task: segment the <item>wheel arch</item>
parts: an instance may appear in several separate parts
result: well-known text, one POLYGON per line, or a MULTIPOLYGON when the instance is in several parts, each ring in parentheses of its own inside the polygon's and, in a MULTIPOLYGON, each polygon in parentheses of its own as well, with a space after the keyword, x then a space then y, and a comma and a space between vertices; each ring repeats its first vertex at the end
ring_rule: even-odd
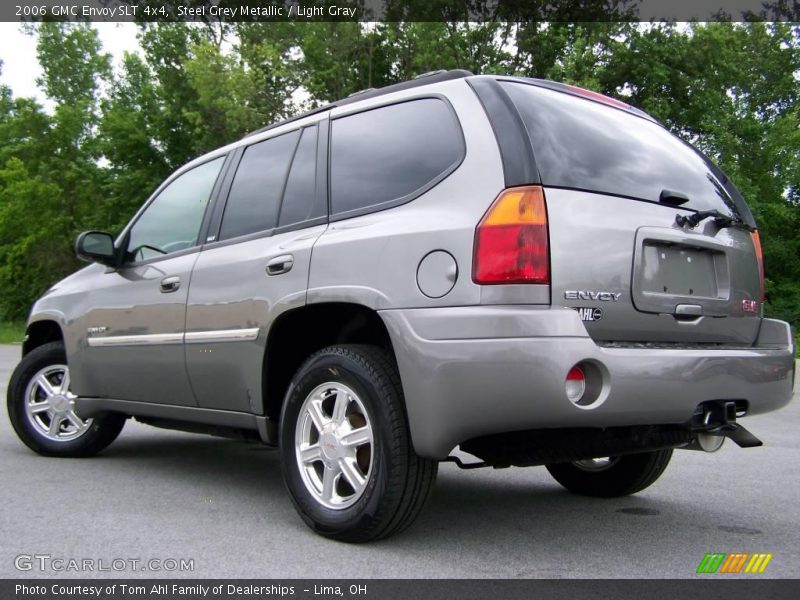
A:
POLYGON ((51 318, 45 318, 40 320, 36 320, 28 324, 22 347, 22 355, 24 356, 36 348, 48 343, 56 341, 64 342, 64 335, 61 325, 55 320, 51 318))
POLYGON ((292 377, 308 356, 325 347, 336 344, 355 343, 375 345, 385 348, 393 357, 394 352, 388 330, 378 312, 371 308, 361 304, 342 302, 326 302, 307 305, 282 313, 268 331, 262 373, 262 390, 265 414, 271 420, 278 421, 287 389, 292 377))

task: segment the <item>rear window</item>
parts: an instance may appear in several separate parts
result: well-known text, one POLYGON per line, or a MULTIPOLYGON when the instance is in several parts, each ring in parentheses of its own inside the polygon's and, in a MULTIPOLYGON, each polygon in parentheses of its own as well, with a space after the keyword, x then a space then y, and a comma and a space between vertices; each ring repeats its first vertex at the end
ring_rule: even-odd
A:
POLYGON ((657 124, 604 105, 564 93, 522 83, 502 82, 503 87, 518 109, 530 136, 542 182, 545 186, 564 187, 631 197, 657 202, 663 189, 682 192, 691 200, 682 207, 698 210, 716 209, 725 214, 737 213, 745 220, 753 219, 742 198, 721 171, 695 150, 657 124))
POLYGON ((390 207, 412 199, 442 180, 459 165, 464 155, 464 143, 459 125, 450 107, 441 99, 427 98, 382 107, 335 119, 332 123, 330 178, 332 214, 355 214, 390 207))

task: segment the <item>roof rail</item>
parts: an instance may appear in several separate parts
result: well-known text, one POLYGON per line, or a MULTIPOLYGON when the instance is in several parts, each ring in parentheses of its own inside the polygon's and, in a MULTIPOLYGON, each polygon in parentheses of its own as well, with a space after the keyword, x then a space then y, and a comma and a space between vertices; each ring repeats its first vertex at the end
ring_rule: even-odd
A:
POLYGON ((445 69, 438 69, 440 70, 435 70, 426 72, 416 75, 411 79, 415 79, 414 80, 436 75, 447 72, 447 70, 445 69))
POLYGON ((362 90, 361 90, 350 93, 347 97, 348 98, 356 96, 372 91, 373 91, 377 88, 367 88, 362 90))
POLYGON ((290 118, 275 122, 269 125, 245 134, 243 138, 251 137, 270 130, 282 125, 296 121, 312 115, 330 110, 335 106, 330 104, 315 108, 290 118))
POLYGON ((368 89, 356 94, 352 94, 347 98, 333 103, 333 106, 342 106, 368 98, 372 98, 417 87, 445 81, 473 76, 472 72, 461 69, 447 70, 432 71, 415 76, 413 79, 375 89, 368 89))
POLYGON ((413 79, 379 88, 369 88, 352 93, 348 97, 306 112, 285 120, 279 121, 244 135, 245 138, 259 134, 285 124, 293 122, 312 115, 330 110, 336 107, 351 104, 359 101, 430 84, 473 76, 471 71, 460 69, 453 70, 440 70, 427 72, 417 75, 413 79))

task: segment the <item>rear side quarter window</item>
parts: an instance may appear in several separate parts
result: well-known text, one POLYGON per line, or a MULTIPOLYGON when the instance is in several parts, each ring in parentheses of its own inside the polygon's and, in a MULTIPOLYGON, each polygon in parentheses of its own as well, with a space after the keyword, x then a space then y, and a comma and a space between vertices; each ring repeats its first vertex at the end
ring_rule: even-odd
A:
POLYGON ((454 111, 447 102, 439 98, 423 98, 380 107, 334 119, 331 126, 330 190, 332 218, 344 218, 392 207, 414 199, 440 182, 456 169, 464 158, 465 146, 462 132, 454 111))

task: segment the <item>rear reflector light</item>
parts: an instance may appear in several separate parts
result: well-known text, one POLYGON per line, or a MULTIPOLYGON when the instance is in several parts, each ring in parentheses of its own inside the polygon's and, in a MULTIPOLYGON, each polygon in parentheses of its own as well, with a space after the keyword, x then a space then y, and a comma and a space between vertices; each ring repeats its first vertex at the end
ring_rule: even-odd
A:
POLYGON ((473 264, 473 282, 480 284, 511 284, 516 283, 549 284, 549 251, 547 218, 544 191, 539 185, 505 189, 497 198, 476 228, 473 264))
POLYGON ((762 303, 766 301, 765 288, 765 274, 762 248, 758 231, 752 231, 751 235, 756 255, 758 267, 760 288, 760 300, 762 303))
POLYGON ((565 387, 567 398, 574 403, 578 402, 583 396, 586 390, 586 381, 584 371, 578 366, 573 366, 568 373, 566 378, 565 387))

